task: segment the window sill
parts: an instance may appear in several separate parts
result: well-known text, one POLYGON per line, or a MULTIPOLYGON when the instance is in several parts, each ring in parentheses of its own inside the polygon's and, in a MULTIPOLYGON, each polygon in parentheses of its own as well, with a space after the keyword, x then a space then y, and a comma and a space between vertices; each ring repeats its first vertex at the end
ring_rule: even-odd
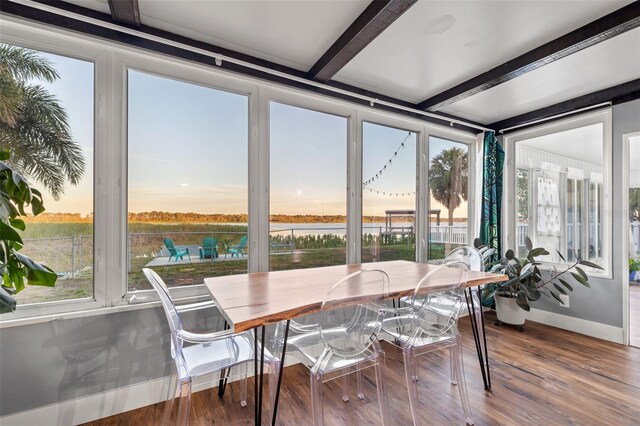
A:
MULTIPOLYGON (((131 303, 124 303, 109 307, 98 307, 90 309, 69 310, 61 313, 54 313, 35 316, 12 318, 10 317, 16 313, 8 314, 4 314, 0 316, 0 329, 50 322, 60 320, 68 320, 80 318, 111 314, 121 312, 160 307, 162 303, 158 300, 150 300, 150 301, 131 303)), ((181 302, 197 302, 209 299, 206 295, 200 295, 198 296, 186 297, 175 300, 181 302)))

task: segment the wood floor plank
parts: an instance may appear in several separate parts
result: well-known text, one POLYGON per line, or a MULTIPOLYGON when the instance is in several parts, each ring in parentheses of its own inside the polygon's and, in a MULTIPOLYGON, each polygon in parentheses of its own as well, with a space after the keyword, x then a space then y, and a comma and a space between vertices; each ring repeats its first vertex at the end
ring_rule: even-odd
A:
MULTIPOLYGON (((636 425, 640 423, 640 349, 619 345, 527 321, 524 333, 508 326, 495 327, 492 323, 492 314, 488 314, 487 337, 491 355, 492 391, 485 393, 468 322, 463 319, 460 326, 464 339, 465 368, 473 417, 476 425, 636 425)), ((464 418, 457 388, 449 383, 449 357, 447 351, 433 353, 419 358, 419 392, 422 425, 464 425, 464 418)), ((325 424, 330 425, 357 425, 380 424, 373 371, 367 374, 364 387, 365 399, 361 401, 356 398, 355 379, 350 381, 351 400, 345 404, 341 399, 341 387, 338 381, 327 383, 324 389, 325 424)), ((248 407, 241 408, 239 404, 239 385, 231 384, 223 400, 218 399, 215 389, 194 393, 190 425, 251 425, 253 421, 253 383, 250 379, 248 407)), ((311 414, 308 370, 299 364, 285 368, 278 420, 280 425, 311 425, 311 414)), ((401 351, 383 342, 386 353, 385 381, 387 386, 392 422, 397 425, 412 424, 405 384, 401 351)), ((163 403, 92 422, 88 426, 159 425, 163 412, 163 403)))

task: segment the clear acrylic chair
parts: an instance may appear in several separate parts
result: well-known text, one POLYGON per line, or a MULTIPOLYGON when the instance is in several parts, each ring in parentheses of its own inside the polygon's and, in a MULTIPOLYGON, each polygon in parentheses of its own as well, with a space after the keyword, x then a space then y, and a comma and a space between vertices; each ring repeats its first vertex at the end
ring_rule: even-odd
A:
MULTIPOLYGON (((174 399, 177 393, 179 400, 177 424, 185 426, 188 422, 191 396, 192 381, 196 377, 216 373, 226 372, 226 378, 230 378, 228 373, 232 367, 239 367, 241 380, 241 398, 240 405, 244 408, 247 404, 247 373, 254 359, 254 337, 253 332, 234 334, 230 329, 208 333, 196 333, 185 330, 180 317, 180 313, 199 308, 194 304, 183 307, 177 307, 172 301, 165 283, 153 270, 144 267, 143 272, 145 276, 159 294, 169 325, 171 336, 171 355, 175 362, 177 373, 177 388, 170 384, 167 402, 165 406, 163 423, 167 424, 171 414, 174 399)), ((275 358, 265 350, 265 360, 270 377, 275 377, 279 369, 279 360, 275 358)), ((211 307, 211 303, 204 303, 202 307, 211 307)), ((274 384, 276 380, 270 379, 270 385, 274 384)))
POLYGON ((396 310, 396 316, 385 319, 382 328, 391 338, 392 343, 400 347, 403 351, 406 381, 409 393, 409 398, 414 425, 420 423, 417 383, 418 379, 418 365, 416 357, 439 349, 451 348, 452 374, 451 383, 458 386, 459 391, 467 424, 473 424, 467 392, 463 365, 461 337, 457 328, 457 320, 465 305, 465 300, 462 284, 466 282, 468 267, 463 263, 449 263, 437 267, 420 280, 407 306, 396 310), (433 286, 450 285, 452 289, 445 291, 433 292, 433 286))
MULTIPOLYGON (((382 424, 389 424, 387 401, 383 377, 384 355, 377 338, 386 310, 384 302, 389 292, 389 278, 385 272, 378 270, 361 270, 348 275, 335 284, 326 296, 319 313, 291 322, 286 354, 294 356, 310 369, 310 380, 314 425, 323 425, 322 383, 342 377, 343 400, 348 402, 348 378, 350 374, 357 373, 358 398, 363 399, 361 373, 365 368, 374 367, 382 424), (361 302, 354 306, 350 306, 355 302, 361 302)), ((282 346, 285 325, 281 321, 276 330, 275 341, 282 346)))
MULTIPOLYGON (((488 356, 484 331, 484 325, 482 297, 482 287, 478 286, 467 289, 469 295, 465 295, 468 302, 469 317, 472 322, 472 328, 475 324, 474 331, 474 339, 476 344, 476 348, 479 353, 481 370, 486 385, 490 386, 490 380, 488 370, 488 356), (483 365, 482 358, 487 364, 483 365)), ((463 263, 472 271, 485 271, 487 265, 490 263, 491 257, 496 251, 494 248, 484 247, 480 249, 469 246, 464 246, 452 250, 445 258, 443 264, 459 262, 463 263)))

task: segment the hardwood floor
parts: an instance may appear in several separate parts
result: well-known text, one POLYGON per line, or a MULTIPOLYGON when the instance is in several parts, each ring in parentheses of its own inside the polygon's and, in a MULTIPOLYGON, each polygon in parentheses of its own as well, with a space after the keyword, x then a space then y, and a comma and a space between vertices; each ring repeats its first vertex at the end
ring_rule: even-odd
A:
MULTIPOLYGON (((615 344, 527 321, 524 333, 507 326, 495 327, 492 322, 493 315, 488 313, 487 336, 490 350, 493 391, 484 391, 468 321, 463 318, 460 328, 464 336, 466 377, 475 425, 637 425, 640 421, 640 349, 615 344)), ((419 395, 421 404, 422 425, 464 425, 464 419, 457 389, 449 384, 449 360, 447 350, 420 357, 419 395)), ((330 382, 324 386, 324 417, 326 425, 360 425, 380 423, 372 371, 366 375, 365 400, 361 401, 355 397, 355 380, 351 380, 351 402, 341 402, 339 381, 330 382)), ((232 384, 223 400, 218 399, 214 389, 193 394, 190 425, 233 424, 253 424, 252 381, 249 382, 249 406, 241 408, 238 401, 238 385, 232 384)), ((311 425, 310 395, 308 372, 301 364, 285 368, 278 418, 280 425, 311 425)), ((411 418, 405 386, 401 351, 385 343, 387 357, 386 380, 392 423, 399 425, 411 425, 411 418)), ((158 404, 89 423, 90 426, 133 425, 155 425, 161 422, 163 404, 158 404)))
POLYGON ((640 284, 634 283, 630 283, 629 289, 630 293, 630 337, 630 345, 640 348, 640 284))

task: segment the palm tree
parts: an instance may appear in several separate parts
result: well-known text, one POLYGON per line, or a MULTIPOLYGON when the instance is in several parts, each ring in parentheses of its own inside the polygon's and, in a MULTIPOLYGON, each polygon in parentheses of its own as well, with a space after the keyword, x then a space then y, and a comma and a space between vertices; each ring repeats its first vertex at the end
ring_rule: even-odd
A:
POLYGON ((9 149, 11 158, 10 163, 19 172, 40 182, 57 201, 63 193, 66 179, 73 185, 78 184, 84 173, 85 163, 80 146, 72 140, 67 114, 57 98, 40 85, 33 83, 33 80, 55 81, 60 76, 49 62, 32 50, 4 44, 0 44, 0 149, 9 149))
POLYGON ((459 148, 451 148, 441 152, 432 159, 429 171, 429 185, 434 199, 447 207, 448 211, 449 226, 453 226, 453 211, 458 208, 463 200, 467 200, 468 194, 468 176, 463 175, 463 171, 468 170, 468 157, 466 152, 459 148))

